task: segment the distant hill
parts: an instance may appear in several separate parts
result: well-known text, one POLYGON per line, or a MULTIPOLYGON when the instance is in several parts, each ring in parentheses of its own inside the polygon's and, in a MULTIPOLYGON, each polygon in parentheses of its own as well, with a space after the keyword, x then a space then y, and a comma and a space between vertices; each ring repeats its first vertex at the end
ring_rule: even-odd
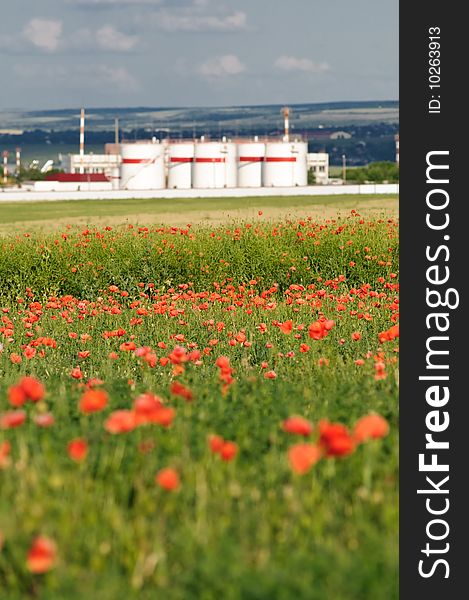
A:
MULTIPOLYGON (((198 133, 206 128, 222 127, 224 134, 258 130, 261 135, 282 127, 281 105, 257 105, 252 106, 218 107, 182 107, 87 108, 87 127, 96 130, 108 130, 113 127, 115 118, 119 118, 121 128, 125 130, 144 129, 168 129, 176 134, 183 130, 191 130, 196 128, 198 133)), ((390 123, 398 123, 398 101, 393 101, 370 102, 339 102, 291 105, 291 127, 300 133, 305 129, 327 126, 362 124, 381 122, 390 123)), ((58 131, 77 128, 80 107, 67 109, 22 112, 18 111, 0 112, 0 129, 41 129, 49 131, 58 131)))
MULTIPOLYGON (((121 139, 137 139, 155 137, 191 138, 205 135, 212 138, 242 136, 280 136, 283 132, 282 104, 221 107, 174 107, 86 108, 86 143, 88 149, 114 140, 114 123, 118 117, 121 139)), ((292 135, 300 135, 309 141, 310 151, 329 151, 332 164, 340 164, 342 154, 346 154, 351 164, 365 164, 373 160, 393 160, 394 150, 394 134, 398 131, 399 105, 397 101, 369 101, 291 104, 290 128, 292 135), (346 136, 340 136, 342 131, 346 132, 346 136)), ((33 155, 36 149, 43 156, 56 154, 69 147, 78 147, 79 107, 67 109, 28 111, 0 111, 0 150, 21 146, 33 155)))

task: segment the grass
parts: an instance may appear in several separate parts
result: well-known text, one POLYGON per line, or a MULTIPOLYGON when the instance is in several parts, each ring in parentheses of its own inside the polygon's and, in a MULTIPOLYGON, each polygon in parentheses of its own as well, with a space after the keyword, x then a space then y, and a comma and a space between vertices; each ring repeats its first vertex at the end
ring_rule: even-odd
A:
POLYGON ((45 398, 19 407, 28 414, 24 425, 0 429, 0 446, 7 441, 12 449, 0 459, 0 583, 3 598, 100 599, 277 599, 391 600, 397 597, 398 460, 397 341, 379 342, 379 335, 397 321, 398 226, 394 220, 364 218, 356 213, 341 219, 237 222, 210 228, 129 227, 64 229, 63 234, 33 233, 28 237, 10 235, 0 241, 0 266, 3 349, 0 353, 0 415, 10 412, 8 389, 30 373, 45 385, 45 398), (346 456, 323 457, 303 475, 296 473, 287 455, 296 443, 319 444, 319 422, 324 419, 343 424, 351 433, 358 418, 377 412, 390 424, 389 436, 355 445, 346 456), (155 393, 176 412, 171 426, 146 425, 112 435, 104 426, 112 411, 131 408, 136 397, 145 392, 155 393), (28 570, 27 553, 36 535, 46 535, 58 546, 51 569, 40 576, 28 570), (110 401, 102 411, 87 415, 77 407, 88 380, 99 377, 110 401), (237 455, 227 462, 211 451, 207 439, 214 433, 237 444, 237 455), (308 438, 285 433, 281 423, 291 415, 301 415, 315 426, 308 438), (156 484, 154 475, 168 466, 180 475, 180 488, 169 492, 156 484), (75 437, 88 441, 87 459, 77 463, 68 456, 67 445, 75 437), (311 339, 308 327, 323 317, 336 323, 323 339, 311 339), (220 381, 219 356, 228 357, 234 381, 220 381), (175 380, 194 393, 189 403, 171 390, 175 380), (38 427, 33 418, 50 412, 56 421, 49 427, 38 427))
MULTIPOLYGON (((343 169, 342 165, 338 166, 334 165, 329 167, 329 173, 330 177, 337 178, 341 178, 343 174, 343 169)), ((346 165, 346 172, 355 169, 360 167, 346 165)))
POLYGON ((268 207, 281 208, 304 208, 319 206, 331 207, 348 210, 354 207, 358 201, 363 202, 382 199, 397 198, 397 196, 383 195, 364 196, 360 195, 340 195, 336 196, 278 197, 261 197, 197 199, 180 198, 176 200, 170 199, 87 200, 44 202, 10 202, 0 203, 0 224, 20 223, 38 221, 50 221, 67 218, 72 219, 79 217, 129 217, 139 215, 164 215, 170 213, 187 213, 189 217, 193 212, 216 211, 228 211, 248 209, 260 209, 268 207))

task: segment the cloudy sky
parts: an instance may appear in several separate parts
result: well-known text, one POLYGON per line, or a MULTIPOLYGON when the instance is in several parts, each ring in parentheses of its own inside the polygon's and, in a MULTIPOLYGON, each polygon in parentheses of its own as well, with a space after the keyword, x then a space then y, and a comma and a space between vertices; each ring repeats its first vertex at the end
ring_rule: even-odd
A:
POLYGON ((2 59, 2 83, 0 87, 0 109, 129 106, 208 106, 244 104, 293 103, 350 100, 398 99, 398 0, 192 0, 16 0, 3 4, 0 22, 0 55, 2 59))

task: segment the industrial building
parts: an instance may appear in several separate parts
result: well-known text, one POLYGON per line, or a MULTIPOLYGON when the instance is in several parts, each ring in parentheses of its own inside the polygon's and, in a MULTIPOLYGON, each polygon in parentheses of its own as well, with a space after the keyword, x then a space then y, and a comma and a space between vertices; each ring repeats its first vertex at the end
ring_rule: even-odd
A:
POLYGON ((103 191, 115 189, 111 180, 102 173, 86 173, 82 174, 76 173, 59 173, 52 175, 46 175, 45 180, 34 182, 34 191, 46 192, 57 191, 103 191))
POLYGON ((314 174, 316 184, 325 185, 329 184, 329 154, 324 152, 318 153, 307 153, 307 168, 309 172, 311 169, 314 174))
MULTIPOLYGON (((196 140, 153 140, 126 141, 119 143, 119 154, 107 154, 71 155, 65 164, 68 174, 76 176, 77 187, 84 182, 78 175, 103 174, 113 183, 113 189, 136 190, 167 189, 217 189, 230 188, 289 187, 306 186, 308 166, 307 153, 307 143, 296 139, 291 141, 277 140, 261 141, 257 138, 232 140, 224 138, 220 141, 213 141, 203 137, 196 140)), ((67 179, 67 189, 73 180, 72 176, 67 179)), ((45 190, 47 182, 41 182, 41 190, 45 190)), ((53 186, 51 178, 49 185, 53 186)))
MULTIPOLYGON (((279 138, 261 138, 257 137, 231 139, 224 136, 219 139, 211 139, 205 136, 195 139, 171 139, 159 140, 154 137, 148 140, 120 141, 117 120, 114 143, 106 144, 103 153, 85 153, 85 110, 80 111, 80 138, 79 153, 68 155, 62 162, 65 173, 48 175, 45 180, 34 182, 35 191, 88 191, 101 189, 124 190, 182 190, 197 189, 201 190, 247 188, 289 188, 304 187, 308 185, 308 169, 314 170, 316 183, 325 184, 329 181, 328 155, 324 153, 308 154, 308 144, 298 136, 290 136, 289 127, 290 108, 282 108, 284 118, 284 135, 279 138)), ((8 156, 5 152, 3 159, 6 183, 8 172, 8 156)), ((19 172, 19 150, 17 160, 17 171, 19 172)))
POLYGON ((120 163, 120 158, 119 154, 97 154, 89 153, 82 157, 78 154, 70 154, 64 157, 61 162, 61 165, 65 172, 74 174, 75 173, 79 173, 83 167, 83 173, 103 173, 110 177, 114 168, 119 169, 120 163))
POLYGON ((307 185, 308 176, 307 143, 297 137, 291 139, 289 131, 289 108, 285 107, 282 111, 284 117, 285 133, 281 139, 259 139, 257 135, 252 138, 212 140, 204 137, 192 140, 161 140, 118 141, 118 132, 116 132, 116 143, 106 145, 104 154, 84 154, 85 130, 85 110, 80 111, 80 152, 67 158, 64 162, 67 177, 52 176, 45 181, 36 183, 35 189, 43 191, 64 189, 69 190, 75 186, 75 190, 94 189, 100 185, 118 190, 206 189, 281 187, 300 187, 307 185), (85 176, 103 174, 103 180, 85 176))

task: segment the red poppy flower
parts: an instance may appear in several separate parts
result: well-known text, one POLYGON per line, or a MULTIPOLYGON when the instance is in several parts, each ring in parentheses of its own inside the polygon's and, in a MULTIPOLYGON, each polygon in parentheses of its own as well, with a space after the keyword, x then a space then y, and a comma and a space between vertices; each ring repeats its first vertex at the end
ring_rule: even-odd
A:
POLYGON ((55 421, 54 416, 50 413, 44 413, 35 416, 34 419, 35 424, 39 427, 45 427, 43 428, 49 427, 53 425, 55 421))
POLYGON ((149 416, 148 421, 154 423, 158 424, 164 427, 168 427, 171 425, 176 413, 174 409, 170 407, 162 407, 155 411, 149 416))
POLYGON ((377 380, 381 380, 386 378, 387 376, 385 363, 381 361, 377 361, 374 366, 375 370, 375 374, 374 378, 377 380))
POLYGON ((121 344, 119 348, 120 350, 125 352, 125 351, 129 352, 134 350, 136 349, 136 345, 135 343, 131 341, 132 342, 125 342, 121 344))
POLYGON ((29 360, 31 360, 35 356, 37 352, 36 349, 29 346, 28 346, 24 349, 23 353, 25 357, 29 360))
POLYGON ((22 389, 27 399, 33 402, 37 402, 43 399, 45 394, 45 390, 43 385, 35 378, 31 376, 25 376, 20 380, 19 385, 22 389))
POLYGON ((22 406, 26 402, 27 398, 25 393, 23 389, 20 385, 13 385, 8 390, 8 396, 9 402, 12 406, 17 408, 22 406))
POLYGON ((15 411, 8 411, 0 415, 0 428, 5 429, 15 428, 21 426, 25 422, 26 418, 26 412, 21 410, 17 410, 15 411))
POLYGON ((309 325, 308 331, 310 338, 316 340, 320 340, 327 336, 329 331, 334 327, 335 322, 332 320, 319 320, 309 325))
POLYGON ((334 437, 330 440, 325 454, 329 457, 336 456, 345 456, 350 454, 354 451, 355 447, 355 443, 352 437, 348 435, 344 436, 338 436, 334 437))
POLYGON ((394 339, 399 337, 399 325, 397 324, 392 326, 386 331, 382 332, 378 334, 379 342, 382 343, 394 340, 394 339))
POLYGON ((220 356, 216 359, 215 363, 218 368, 222 369, 229 369, 230 367, 230 360, 228 357, 224 356, 220 356))
POLYGON ((279 326, 281 332, 285 334, 289 334, 292 332, 293 326, 293 322, 294 321, 290 320, 283 323, 279 326))
POLYGON ((28 570, 33 573, 38 574, 45 573, 54 567, 57 555, 56 545, 50 538, 43 536, 38 536, 33 542, 28 552, 26 562, 28 570))
POLYGON ((264 378, 269 379, 276 379, 277 377, 277 375, 275 371, 273 370, 271 370, 264 373, 264 378))
POLYGON ((324 449, 326 456, 330 457, 337 456, 344 456, 353 452, 355 448, 355 444, 354 440, 350 435, 348 430, 344 425, 337 423, 330 423, 327 419, 319 422, 320 437, 319 442, 320 446, 324 449))
POLYGON ((178 473, 172 468, 168 467, 160 470, 156 476, 156 481, 160 487, 168 491, 172 491, 178 489, 180 485, 180 479, 178 473))
POLYGON ((128 432, 132 430, 136 427, 136 422, 135 413, 130 410, 118 410, 111 413, 105 422, 104 427, 109 433, 114 434, 124 433, 128 432))
POLYGON ((78 380, 83 378, 83 374, 80 368, 78 367, 74 367, 70 373, 71 377, 78 380))
POLYGON ((319 321, 316 321, 309 326, 308 331, 310 338, 311 338, 315 340, 319 340, 323 338, 324 336, 324 329, 319 321))
POLYGON ((10 357, 10 361, 14 364, 18 364, 22 362, 22 357, 16 353, 11 353, 10 357))
POLYGON ((288 458, 293 471, 298 474, 306 474, 320 459, 322 454, 320 449, 317 445, 311 444, 303 444, 305 443, 292 446, 288 451, 288 458))
POLYGON ((224 440, 221 436, 217 435, 211 435, 209 438, 209 442, 210 450, 214 453, 220 453, 222 446, 223 448, 224 440))
POLYGON ((70 458, 76 462, 80 462, 85 459, 88 452, 88 445, 86 441, 80 437, 69 442, 67 446, 67 450, 70 458))
POLYGON ((370 414, 359 419, 355 425, 354 430, 354 438, 359 443, 363 442, 369 439, 376 439, 384 437, 389 433, 389 424, 385 418, 376 414, 370 414))
POLYGON ((187 401, 191 401, 193 398, 193 392, 188 388, 182 384, 176 381, 171 384, 170 392, 174 395, 181 397, 187 401))
POLYGON ((286 419, 283 423, 283 430, 288 433, 293 434, 307 436, 312 433, 313 427, 311 423, 307 420, 300 416, 293 416, 286 419))
POLYGON ((157 396, 151 393, 143 393, 135 399, 134 404, 134 409, 138 416, 149 417, 156 411, 163 407, 163 403, 161 399, 157 396))
POLYGON ((79 407, 82 412, 86 413, 90 413, 97 412, 103 410, 106 406, 108 402, 108 394, 103 390, 87 390, 80 399, 79 403, 79 407))
POLYGON ((228 462, 234 459, 238 451, 238 447, 236 443, 229 441, 225 441, 220 449, 220 455, 223 460, 228 462))

